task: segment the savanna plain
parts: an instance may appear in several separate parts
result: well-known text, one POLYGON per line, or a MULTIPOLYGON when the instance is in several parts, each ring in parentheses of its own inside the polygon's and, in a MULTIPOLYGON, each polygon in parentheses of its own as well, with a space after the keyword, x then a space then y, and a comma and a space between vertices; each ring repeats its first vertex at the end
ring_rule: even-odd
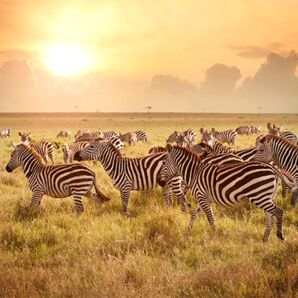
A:
MULTIPOLYGON (((43 138, 63 144, 72 142, 73 138, 65 139, 55 139, 59 130, 68 129, 74 134, 80 127, 92 130, 112 130, 124 132, 142 129, 148 133, 149 141, 125 148, 123 153, 129 157, 144 156, 152 145, 165 145, 165 140, 172 131, 192 128, 196 131, 198 140, 200 127, 221 129, 234 128, 240 125, 258 125, 265 131, 267 122, 274 122, 298 134, 298 115, 277 115, 147 114, 39 114, 25 115, 9 114, 0 116, 0 128, 12 127, 12 137, 0 140, 0 297, 234 297, 298 297, 298 207, 292 208, 290 198, 282 199, 280 186, 275 201, 284 211, 284 225, 285 241, 277 240, 274 229, 267 244, 262 242, 265 219, 263 211, 245 203, 229 209, 213 204, 217 230, 212 232, 204 215, 200 214, 190 235, 186 234, 190 214, 183 214, 178 206, 168 208, 164 205, 161 188, 148 192, 133 192, 129 201, 130 219, 122 215, 119 192, 113 187, 112 182, 99 163, 86 162, 97 173, 97 184, 112 201, 99 205, 92 201, 84 198, 85 212, 78 217, 75 212, 72 198, 63 199, 43 198, 41 211, 33 212, 28 207, 31 200, 31 193, 22 170, 18 169, 11 173, 6 173, 5 168, 10 156, 11 144, 19 142, 18 131, 31 131, 34 141, 43 138)), ((256 136, 237 136, 235 148, 246 148, 254 145, 256 136)), ((55 153, 55 162, 63 163, 61 147, 55 153)), ((188 194, 189 201, 194 206, 192 199, 188 194)))

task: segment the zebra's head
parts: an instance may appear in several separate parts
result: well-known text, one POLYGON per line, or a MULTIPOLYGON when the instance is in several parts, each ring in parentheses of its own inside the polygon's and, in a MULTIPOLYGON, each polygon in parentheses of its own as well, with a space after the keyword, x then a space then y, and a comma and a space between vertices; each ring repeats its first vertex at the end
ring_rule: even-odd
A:
POLYGON ((267 162, 271 162, 273 159, 273 153, 271 144, 270 139, 271 141, 271 136, 269 135, 265 135, 267 136, 261 136, 256 139, 256 147, 257 151, 254 159, 260 161, 267 162))
POLYGON ((11 172, 17 168, 22 165, 23 160, 21 159, 24 157, 22 157, 24 153, 28 148, 27 146, 23 144, 15 145, 14 144, 12 145, 14 149, 13 150, 11 153, 10 159, 7 165, 6 166, 6 170, 7 172, 11 172))
POLYGON ((101 158, 102 153, 104 144, 100 141, 96 141, 91 143, 85 148, 80 151, 74 156, 74 160, 82 161, 83 160, 100 160, 101 158))
POLYGON ((20 136, 21 142, 25 143, 29 143, 31 140, 31 136, 30 138, 31 132, 25 133, 27 132, 19 132, 18 135, 20 136))

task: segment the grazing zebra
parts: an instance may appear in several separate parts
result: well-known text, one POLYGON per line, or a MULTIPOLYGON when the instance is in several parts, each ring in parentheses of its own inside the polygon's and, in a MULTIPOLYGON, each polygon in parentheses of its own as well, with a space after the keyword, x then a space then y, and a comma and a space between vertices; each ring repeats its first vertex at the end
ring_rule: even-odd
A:
POLYGON ((123 142, 125 142, 129 144, 130 145, 135 145, 137 142, 137 136, 135 132, 127 132, 129 133, 121 134, 120 136, 120 140, 123 142))
POLYGON ((235 131, 236 131, 238 135, 249 135, 253 132, 252 131, 250 126, 240 126, 238 127, 237 127, 235 131))
POLYGON ((146 132, 141 130, 138 130, 133 133, 135 133, 137 137, 137 141, 146 142, 148 141, 148 138, 146 132))
POLYGON ((58 138, 62 137, 60 138, 67 138, 71 136, 71 133, 69 131, 65 130, 61 130, 61 132, 60 130, 56 137, 58 138))
POLYGON ((64 198, 69 196, 73 196, 76 210, 79 213, 83 212, 84 208, 82 202, 82 197, 88 195, 90 196, 90 191, 93 185, 97 196, 95 198, 100 201, 110 200, 102 194, 95 183, 95 173, 84 165, 79 164, 59 165, 45 165, 34 149, 24 144, 20 144, 16 146, 6 167, 7 172, 11 172, 15 169, 20 166, 22 167, 25 175, 29 182, 29 186, 32 193, 31 207, 35 207, 39 206, 44 194, 56 198, 64 198))
POLYGON ((100 142, 94 142, 81 151, 77 159, 82 160, 96 160, 100 161, 105 170, 112 179, 114 186, 120 190, 123 209, 124 214, 128 214, 128 204, 130 192, 134 190, 149 190, 154 188, 158 185, 164 186, 164 182, 160 180, 160 171, 163 165, 164 160, 167 153, 158 153, 139 158, 123 158, 119 152, 110 143, 100 142))
POLYGON ((221 165, 205 162, 201 157, 187 149, 175 146, 168 146, 169 153, 165 161, 165 166, 170 173, 174 175, 178 172, 186 183, 190 189, 197 202, 197 209, 192 212, 189 228, 191 229, 198 212, 202 209, 207 217, 209 224, 214 228, 214 219, 210 203, 214 201, 225 206, 234 206, 234 204, 242 200, 248 200, 266 212, 267 218, 266 227, 263 239, 264 241, 268 240, 272 227, 272 216, 276 217, 277 221, 277 237, 282 240, 284 239, 282 229, 283 210, 275 205, 273 198, 276 191, 277 183, 277 175, 283 177, 278 171, 271 166, 267 164, 259 162, 239 162, 227 165, 228 164, 221 165))
POLYGON ((11 129, 9 128, 4 128, 0 130, 0 138, 7 138, 11 136, 11 129))
POLYGON ((237 133, 235 130, 231 129, 223 131, 220 132, 215 130, 215 128, 212 128, 211 131, 211 133, 215 139, 216 138, 219 141, 223 143, 225 143, 233 145, 235 144, 235 139, 237 135, 237 133))
MULTIPOLYGON (((255 159, 260 160, 265 162, 269 162, 273 161, 276 166, 289 175, 295 180, 295 187, 291 188, 292 194, 291 202, 293 206, 295 205, 298 197, 298 147, 292 144, 280 137, 271 135, 267 135, 258 138, 256 144, 257 142, 257 153, 255 159)), ((283 196, 285 196, 285 186, 283 183, 283 196)))

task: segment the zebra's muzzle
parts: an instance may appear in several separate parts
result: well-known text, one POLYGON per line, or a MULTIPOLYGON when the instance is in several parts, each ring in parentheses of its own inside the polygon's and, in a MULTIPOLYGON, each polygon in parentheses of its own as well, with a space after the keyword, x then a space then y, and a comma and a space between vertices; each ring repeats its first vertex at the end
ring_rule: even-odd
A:
POLYGON ((8 166, 10 165, 7 165, 6 168, 7 173, 8 172, 12 172, 14 170, 8 166))

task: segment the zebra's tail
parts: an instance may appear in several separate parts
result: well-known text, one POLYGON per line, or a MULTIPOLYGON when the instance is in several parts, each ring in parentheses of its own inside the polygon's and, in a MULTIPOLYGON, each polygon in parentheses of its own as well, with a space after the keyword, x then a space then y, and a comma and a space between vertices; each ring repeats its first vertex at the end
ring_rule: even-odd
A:
POLYGON ((110 201, 111 199, 105 196, 99 189, 96 184, 95 179, 94 182, 94 186, 96 193, 98 199, 102 202, 110 201))
POLYGON ((274 168, 277 174, 290 190, 291 190, 292 194, 291 204, 294 206, 295 205, 298 198, 298 186, 294 177, 284 170, 280 170, 276 168, 274 168))

